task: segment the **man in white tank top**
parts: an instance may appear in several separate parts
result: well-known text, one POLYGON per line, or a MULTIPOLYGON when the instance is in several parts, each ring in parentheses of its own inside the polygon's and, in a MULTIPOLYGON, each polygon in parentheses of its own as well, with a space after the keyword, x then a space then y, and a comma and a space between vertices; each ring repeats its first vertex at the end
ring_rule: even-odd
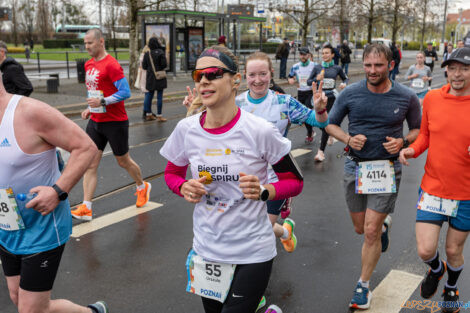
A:
POLYGON ((7 93, 0 77, 0 204, 2 213, 0 215, 0 259, 7 282, 10 298, 15 306, 21 305, 22 312, 62 312, 107 313, 106 304, 101 301, 86 307, 75 304, 67 300, 50 300, 51 292, 65 244, 68 240, 72 230, 70 207, 67 197, 68 193, 81 177, 97 152, 97 148, 85 132, 55 109, 44 103, 34 99, 7 93), (71 153, 67 166, 61 175, 58 169, 56 147, 60 147, 71 153), (14 199, 20 194, 33 194, 32 200, 21 201, 14 199))

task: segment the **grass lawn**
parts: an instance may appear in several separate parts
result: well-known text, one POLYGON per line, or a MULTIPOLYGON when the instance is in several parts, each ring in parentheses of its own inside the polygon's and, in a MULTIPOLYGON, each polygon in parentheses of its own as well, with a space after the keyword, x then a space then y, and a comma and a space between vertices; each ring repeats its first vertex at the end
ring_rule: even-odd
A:
MULTIPOLYGON (((77 59, 88 59, 90 58, 87 52, 83 52, 73 51, 70 49, 65 50, 63 49, 45 49, 40 45, 35 45, 34 52, 39 53, 40 60, 47 60, 66 61, 66 51, 68 51, 68 58, 70 62, 74 62, 76 58, 77 59)), ((122 49, 117 51, 117 60, 129 60, 129 54, 128 49, 122 49)), ((25 58, 25 53, 9 53, 8 55, 14 58, 25 58)), ((37 58, 36 54, 31 53, 30 62, 36 62, 37 58)), ((114 51, 108 49, 108 53, 115 57, 114 51)))

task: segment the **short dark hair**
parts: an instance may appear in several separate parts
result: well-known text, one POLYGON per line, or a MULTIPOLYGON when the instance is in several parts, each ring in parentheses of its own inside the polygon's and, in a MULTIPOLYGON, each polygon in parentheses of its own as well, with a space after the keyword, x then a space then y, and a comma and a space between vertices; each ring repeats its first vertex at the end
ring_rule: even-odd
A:
POLYGON ((369 55, 373 53, 378 55, 383 54, 386 58, 389 64, 393 60, 393 55, 391 49, 386 45, 378 43, 371 43, 373 44, 368 44, 365 48, 363 54, 363 60, 369 55))
POLYGON ((322 50, 325 49, 330 49, 331 53, 334 54, 334 52, 335 54, 334 49, 332 45, 328 43, 329 44, 325 44, 322 48, 322 50))

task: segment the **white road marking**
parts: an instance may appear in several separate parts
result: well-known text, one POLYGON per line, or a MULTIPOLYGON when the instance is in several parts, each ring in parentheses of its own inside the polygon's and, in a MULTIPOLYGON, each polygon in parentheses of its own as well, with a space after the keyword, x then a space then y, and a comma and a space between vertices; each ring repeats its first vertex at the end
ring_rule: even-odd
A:
POLYGON ((387 275, 372 292, 372 300, 370 309, 363 311, 369 313, 398 313, 402 308, 402 306, 409 298, 418 287, 423 278, 422 276, 398 270, 391 270, 387 275))
POLYGON ((300 149, 295 149, 291 151, 292 156, 295 158, 308 153, 312 151, 313 150, 308 149, 304 149, 298 148, 300 149))
POLYGON ((134 205, 130 206, 108 214, 102 216, 92 220, 92 221, 84 223, 74 226, 71 237, 76 238, 80 237, 87 234, 98 230, 117 223, 135 216, 155 209, 164 205, 159 203, 149 201, 144 207, 138 208, 134 205))

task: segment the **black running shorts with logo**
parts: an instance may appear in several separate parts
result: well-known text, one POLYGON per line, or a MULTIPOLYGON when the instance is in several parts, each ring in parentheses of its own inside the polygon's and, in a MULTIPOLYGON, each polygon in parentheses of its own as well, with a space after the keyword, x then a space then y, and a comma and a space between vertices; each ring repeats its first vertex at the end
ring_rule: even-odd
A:
POLYGON ((24 290, 34 292, 42 292, 52 290, 61 259, 65 244, 54 249, 43 252, 27 255, 16 255, 9 252, 2 246, 0 244, 0 258, 5 276, 10 277, 20 275, 20 281, 19 286, 24 290))
POLYGON ((256 309, 267 287, 272 269, 273 259, 265 262, 259 263, 245 264, 237 265, 233 278, 229 293, 224 303, 215 300, 202 297, 202 300, 205 313, 236 313, 255 312, 256 309))
POLYGON ((401 178, 401 172, 395 174, 396 184, 396 193, 370 194, 355 194, 355 182, 356 178, 355 174, 351 174, 347 173, 344 174, 344 187, 346 202, 350 212, 355 213, 361 212, 365 212, 367 208, 371 209, 377 212, 382 213, 390 214, 394 212, 395 204, 397 197, 399 189, 401 178))
POLYGON ((122 156, 126 154, 129 150, 128 140, 129 134, 129 120, 123 121, 97 122, 90 120, 87 125, 86 132, 94 142, 99 150, 104 151, 107 143, 109 142, 114 155, 117 156, 122 156))

